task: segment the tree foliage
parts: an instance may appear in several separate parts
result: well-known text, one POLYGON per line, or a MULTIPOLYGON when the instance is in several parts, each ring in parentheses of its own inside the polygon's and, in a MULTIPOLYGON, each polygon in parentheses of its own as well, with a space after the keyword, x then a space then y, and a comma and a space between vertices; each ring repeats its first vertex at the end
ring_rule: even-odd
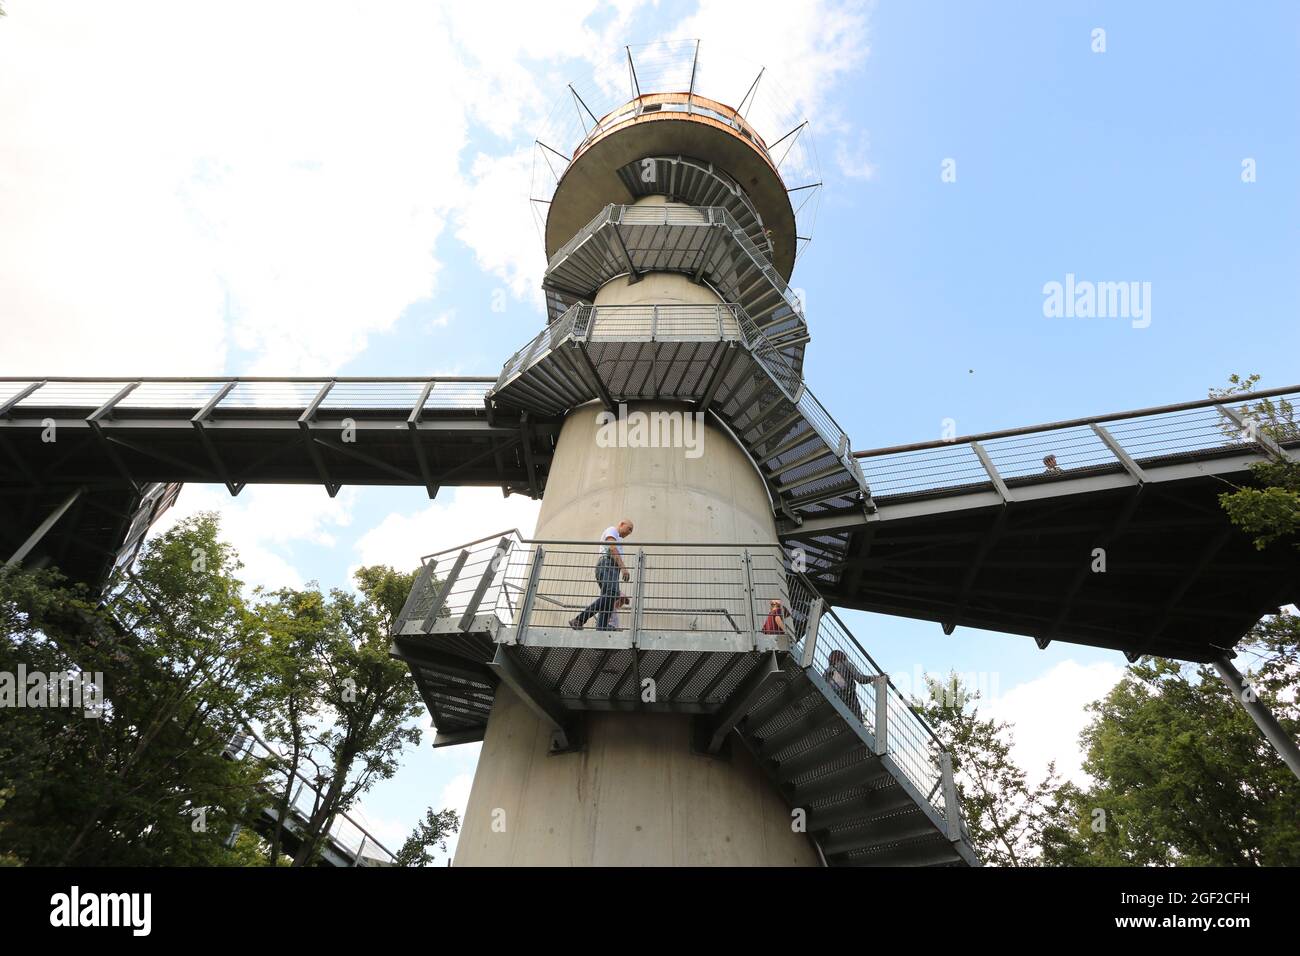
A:
POLYGON ((459 817, 455 810, 445 809, 438 811, 428 808, 424 817, 396 854, 396 864, 405 867, 418 867, 427 866, 433 859, 433 851, 435 847, 444 853, 447 849, 447 837, 456 832, 460 825, 459 817))
MULTIPOLYGON (((395 773, 404 747, 419 741, 419 693, 404 666, 388 656, 388 629, 404 599, 412 577, 387 568, 361 568, 356 591, 284 590, 245 598, 235 549, 220 539, 217 516, 203 513, 149 539, 135 568, 115 580, 102 604, 50 571, 0 570, 0 674, 102 673, 105 707, 95 718, 68 707, 15 707, 0 720, 0 865, 239 865, 317 862, 333 821, 378 781, 395 773), (308 825, 289 845, 261 811, 287 799, 293 769, 321 783, 308 825), (227 742, 255 725, 278 755, 268 760, 232 759, 227 742)), ((445 810, 420 825, 429 842, 455 830, 455 814, 445 810)))
POLYGON ((1031 786, 1024 770, 1011 757, 1014 730, 1009 723, 979 717, 978 709, 979 693, 968 690, 954 672, 945 683, 927 676, 928 696, 913 702, 936 732, 946 750, 952 754, 954 774, 964 821, 969 830, 971 843, 983 861, 991 865, 1012 866, 1035 865, 1040 832, 1048 822, 1048 800, 1059 781, 1052 766, 1044 780, 1031 786))

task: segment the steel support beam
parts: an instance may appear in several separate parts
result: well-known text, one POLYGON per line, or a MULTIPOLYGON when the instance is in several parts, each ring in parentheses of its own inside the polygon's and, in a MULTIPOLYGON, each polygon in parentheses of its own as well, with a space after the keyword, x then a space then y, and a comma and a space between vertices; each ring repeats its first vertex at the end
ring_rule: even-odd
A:
POLYGON ((782 671, 776 652, 768 652, 763 655, 763 661, 753 668, 741 683, 727 698, 722 708, 712 718, 702 719, 695 737, 707 753, 716 755, 720 752, 728 735, 748 713, 754 704, 782 671))
POLYGON ((427 400, 435 385, 435 380, 430 380, 423 387, 418 398, 407 419, 407 426, 420 474, 430 500, 436 499, 439 487, 434 481, 426 450, 420 438, 419 426, 427 400))
POLYGON ((507 536, 502 536, 499 541, 488 564, 481 575, 478 583, 457 625, 460 632, 467 632, 472 624, 475 616, 486 592, 502 563, 508 555, 514 540, 507 536))
POLYGON ((1006 524, 1009 508, 1005 503, 998 511, 990 529, 981 539, 974 558, 967 567, 957 591, 952 612, 942 628, 945 635, 951 635, 957 626, 964 611, 975 581, 983 567, 988 555, 999 541, 1006 524))
POLYGON ((803 648, 800 663, 800 667, 806 670, 813 666, 815 659, 815 655, 820 619, 823 609, 823 600, 817 596, 810 603, 808 619, 805 631, 803 648))
POLYGON ((426 635, 430 632, 469 556, 469 551, 462 550, 459 554, 449 573, 443 581, 423 622, 422 629, 426 635))
POLYGON ((312 424, 316 411, 334 385, 332 380, 323 385, 307 408, 298 419, 298 425, 303 434, 304 443, 315 468, 330 497, 334 498, 342 485, 332 481, 323 457, 311 434, 312 424))
POLYGON ((1232 421, 1255 442, 1265 449, 1268 455, 1275 460, 1295 462, 1299 460, 1293 452, 1280 446, 1265 430, 1268 426, 1252 417, 1248 418, 1228 405, 1216 404, 1215 409, 1232 421))
POLYGON ((1300 751, 1295 740, 1283 729, 1267 706, 1258 698, 1258 694, 1252 686, 1246 684, 1242 674, 1238 671, 1226 654, 1221 654, 1214 662, 1215 668, 1221 678, 1295 776, 1300 780, 1300 751))
POLYGON ((527 668, 516 661, 507 646, 498 644, 490 666, 535 714, 552 728, 551 752, 556 753, 577 749, 579 745, 574 716, 566 710, 558 697, 540 683, 527 668))
POLYGON ((78 487, 65 497, 63 501, 47 515, 28 537, 9 557, 5 563, 5 567, 12 567, 20 564, 79 498, 83 492, 84 488, 78 487))

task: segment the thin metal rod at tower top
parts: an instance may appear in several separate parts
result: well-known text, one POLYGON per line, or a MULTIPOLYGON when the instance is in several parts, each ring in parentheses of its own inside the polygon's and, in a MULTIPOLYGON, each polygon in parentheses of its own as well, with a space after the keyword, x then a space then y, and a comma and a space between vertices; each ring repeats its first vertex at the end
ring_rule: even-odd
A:
POLYGON ((697 39, 693 60, 687 102, 687 113, 691 113, 691 107, 695 82, 700 44, 700 40, 697 39))
POLYGON ((808 125, 808 121, 804 120, 801 124, 781 138, 778 143, 769 148, 769 154, 774 147, 792 135, 795 137, 777 162, 778 170, 796 143, 803 129, 808 125))
POLYGON ((769 151, 779 145, 791 136, 797 134, 808 124, 808 119, 803 121, 776 141, 768 146, 769 151))
MULTIPOLYGON (((571 84, 568 87, 577 103, 581 104, 582 110, 585 110, 590 117, 595 125, 599 125, 599 120, 583 100, 571 84)), ((584 130, 586 125, 584 120, 584 130)), ((581 111, 579 115, 581 120, 581 111)))
POLYGON ((740 104, 737 108, 737 113, 743 118, 745 117, 746 103, 755 92, 758 85, 765 71, 765 67, 762 67, 745 95, 740 102, 740 104))
POLYGON ((630 46, 625 46, 625 50, 627 54, 628 64, 631 79, 634 98, 640 99, 641 93, 633 59, 630 50, 630 46))

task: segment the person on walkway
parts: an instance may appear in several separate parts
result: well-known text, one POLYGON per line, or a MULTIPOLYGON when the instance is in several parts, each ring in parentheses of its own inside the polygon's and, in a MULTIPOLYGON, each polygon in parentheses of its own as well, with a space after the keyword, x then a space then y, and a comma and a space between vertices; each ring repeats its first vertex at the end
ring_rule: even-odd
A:
POLYGON ((869 676, 862 673, 848 658, 845 652, 837 649, 829 654, 827 670, 823 676, 831 688, 859 719, 863 721, 863 715, 857 696, 856 685, 871 680, 869 676))
POLYGON ((772 635, 783 635, 785 631, 785 619, 788 613, 785 609, 780 599, 772 599, 769 605, 769 612, 762 627, 762 633, 772 635))
POLYGON ((621 542, 633 532, 634 526, 631 520, 625 518, 616 525, 608 527, 602 535, 601 553, 595 567, 595 577, 600 589, 600 595, 579 614, 568 623, 575 629, 581 629, 592 616, 597 617, 597 630, 609 630, 616 603, 620 595, 619 578, 624 582, 630 581, 630 574, 624 563, 621 542))

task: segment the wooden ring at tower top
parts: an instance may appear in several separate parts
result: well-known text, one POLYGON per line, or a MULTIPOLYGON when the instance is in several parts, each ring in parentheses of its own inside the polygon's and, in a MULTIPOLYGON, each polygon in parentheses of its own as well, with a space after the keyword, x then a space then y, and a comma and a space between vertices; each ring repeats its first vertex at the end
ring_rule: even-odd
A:
POLYGON ((627 164, 646 157, 678 155, 708 162, 726 172, 743 188, 772 236, 774 268, 788 281, 793 269, 796 250, 795 215, 786 187, 761 138, 733 108, 698 95, 689 97, 691 112, 685 112, 688 98, 686 93, 645 94, 604 116, 579 147, 556 188, 547 215, 545 241, 548 260, 607 204, 627 204, 636 201, 617 174, 627 164))

